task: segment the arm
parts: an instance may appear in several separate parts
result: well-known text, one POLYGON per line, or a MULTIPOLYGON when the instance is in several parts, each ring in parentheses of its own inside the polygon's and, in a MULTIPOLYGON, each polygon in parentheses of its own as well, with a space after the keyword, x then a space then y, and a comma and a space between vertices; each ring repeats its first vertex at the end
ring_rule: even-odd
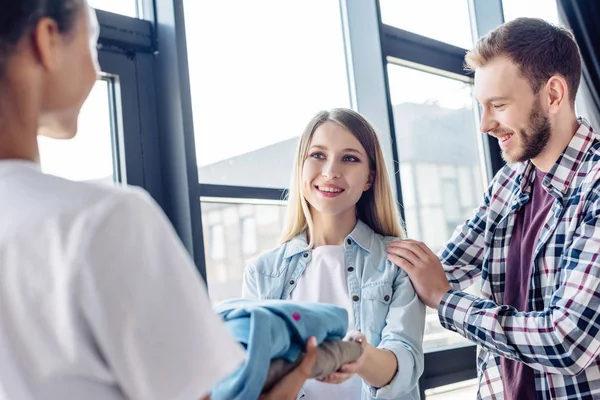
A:
POLYGON ((575 375, 580 373, 600 355, 600 300, 597 294, 600 290, 600 201, 596 201, 584 217, 581 224, 574 233, 571 245, 565 249, 562 259, 558 260, 562 265, 551 266, 558 271, 562 270, 559 287, 553 294, 548 308, 539 312, 518 312, 514 308, 500 305, 462 293, 450 292, 444 297, 439 307, 440 319, 444 326, 455 329, 469 339, 500 355, 522 362, 536 369, 553 373, 568 375, 575 375))
MULTIPOLYGON (((512 307, 502 305, 461 292, 450 290, 440 295, 438 311, 442 325, 447 328, 458 332, 466 338, 496 354, 524 363, 535 369, 555 374, 576 375, 580 373, 600 356, 600 263, 598 258, 600 254, 600 200, 596 200, 583 217, 580 225, 574 233, 572 242, 564 251, 562 258, 556 260, 557 265, 547 266, 557 271, 558 288, 552 295, 549 308, 535 312, 519 312, 512 307)), ((432 267, 415 260, 400 265, 409 272, 413 281, 431 281, 435 271, 432 267)), ((434 307, 437 295, 429 297, 434 307)))
POLYGON ((381 388, 390 384, 398 369, 398 362, 395 355, 392 351, 384 350, 379 349, 369 344, 366 344, 365 349, 365 357, 362 366, 358 371, 358 374, 366 383, 375 388, 381 388))
POLYGON ((425 317, 425 307, 418 298, 407 275, 402 271, 398 271, 394 279, 392 300, 391 300, 381 341, 377 347, 368 344, 364 335, 356 331, 350 332, 347 339, 362 342, 364 347, 363 355, 355 362, 342 366, 338 371, 321 380, 328 383, 342 383, 357 373, 370 387, 370 395, 377 398, 395 398, 403 394, 410 393, 416 386, 419 378, 423 371, 423 354, 422 347, 425 317))
POLYGON ((242 294, 242 298, 249 299, 256 299, 260 298, 258 291, 258 286, 256 280, 256 273, 254 265, 250 264, 245 267, 243 278, 242 294))
POLYGON ((98 364, 115 380, 127 398, 148 400, 169 399, 198 399, 208 394, 216 383, 234 371, 243 360, 244 353, 225 328, 221 320, 213 311, 204 285, 194 265, 165 216, 147 194, 135 191, 112 196, 90 213, 89 220, 83 221, 85 235, 79 242, 77 288, 82 323, 90 340, 99 351, 102 362, 98 364))
POLYGON ((407 274, 398 269, 393 286, 393 294, 382 335, 381 341, 377 347, 378 352, 374 353, 373 364, 363 373, 367 382, 371 384, 371 395, 378 398, 395 398, 401 394, 408 393, 416 387, 424 367, 423 347, 422 349, 425 320, 425 307, 416 294, 407 274), (390 355, 394 356, 396 362, 391 361, 390 355), (380 379, 375 379, 376 374, 381 374, 380 379))
POLYGON ((244 271, 243 279, 242 292, 242 298, 250 299, 254 299, 258 298, 258 293, 256 281, 255 276, 255 268, 251 265, 247 265, 244 271))

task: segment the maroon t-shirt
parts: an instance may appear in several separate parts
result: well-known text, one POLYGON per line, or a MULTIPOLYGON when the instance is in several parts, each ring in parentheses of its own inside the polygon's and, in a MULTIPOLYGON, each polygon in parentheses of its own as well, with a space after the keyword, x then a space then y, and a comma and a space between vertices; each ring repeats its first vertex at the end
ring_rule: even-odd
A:
MULTIPOLYGON (((536 176, 532 189, 529 202, 518 211, 508 251, 505 274, 504 304, 515 307, 519 311, 528 311, 529 285, 531 277, 532 261, 539 234, 552 205, 554 198, 544 190, 541 183, 546 173, 535 170, 536 176)), ((501 357, 501 363, 505 400, 521 400, 536 399, 535 379, 533 369, 524 364, 501 357)))

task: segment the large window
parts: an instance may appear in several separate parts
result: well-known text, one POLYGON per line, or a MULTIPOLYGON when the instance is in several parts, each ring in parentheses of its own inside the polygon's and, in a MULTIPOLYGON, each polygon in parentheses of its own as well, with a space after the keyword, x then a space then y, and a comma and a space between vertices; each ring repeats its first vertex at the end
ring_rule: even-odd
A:
POLYGON ((388 63, 388 71, 402 186, 402 190, 407 227, 410 236, 421 239, 434 249, 439 249, 450 237, 455 228, 468 217, 481 200, 483 177, 480 166, 479 134, 476 129, 471 85, 464 82, 388 63))
POLYGON ((318 111, 335 107, 348 107, 350 103, 340 8, 338 0, 311 0, 296 2, 273 0, 248 1, 244 0, 184 0, 197 161, 199 165, 199 179, 201 183, 278 188, 287 188, 297 139, 310 119, 318 111))
POLYGON ((525 1, 519 0, 502 0, 504 19, 506 22, 521 17, 540 18, 552 23, 559 24, 557 7, 556 0, 529 0, 525 1))
POLYGON ((118 149, 117 142, 119 137, 113 128, 117 126, 115 111, 111 106, 115 104, 115 100, 112 95, 113 80, 108 76, 104 79, 98 80, 82 109, 78 121, 78 133, 72 140, 58 140, 40 136, 38 140, 40 151, 41 167, 44 172, 73 180, 82 180, 112 183, 118 180, 118 176, 115 172, 119 165, 116 161, 118 149))
MULTIPOLYGON (((457 80, 393 64, 388 64, 389 83, 400 169, 403 204, 409 237, 423 241, 436 252, 451 236, 456 227, 468 217, 479 203, 482 195, 483 175, 480 166, 479 134, 476 129, 471 85, 464 80, 457 80)), ((435 310, 428 309, 424 342, 424 349, 429 350, 467 342, 462 337, 442 328, 435 310)))
POLYGON ((470 48, 473 44, 468 0, 380 0, 381 17, 384 24, 393 26, 463 48, 470 48))
POLYGON ((244 268, 252 258, 279 245, 279 240, 284 222, 285 208, 282 204, 273 203, 269 204, 221 202, 209 201, 202 201, 202 214, 205 248, 207 253, 206 262, 207 279, 212 302, 217 302, 225 299, 239 297, 241 292, 244 268))
POLYGON ((94 8, 119 14, 125 15, 131 17, 142 17, 142 13, 141 0, 88 0, 89 5, 94 8))

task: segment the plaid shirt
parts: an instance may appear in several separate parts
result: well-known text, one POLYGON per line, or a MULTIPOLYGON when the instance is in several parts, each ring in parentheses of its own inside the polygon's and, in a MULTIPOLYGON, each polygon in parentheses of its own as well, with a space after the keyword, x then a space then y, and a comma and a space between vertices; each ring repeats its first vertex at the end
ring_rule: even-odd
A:
POLYGON ((523 362, 534 369, 537 396, 541 399, 600 399, 600 137, 585 120, 579 118, 580 127, 566 149, 542 181, 544 188, 555 200, 542 228, 534 251, 528 297, 528 312, 521 312, 503 303, 507 254, 517 211, 528 202, 535 173, 533 164, 529 162, 506 165, 493 179, 482 204, 471 219, 457 229, 452 239, 439 254, 453 289, 446 294, 438 310, 441 323, 446 328, 457 332, 478 345, 478 399, 500 399, 504 397, 499 356, 523 362), (460 291, 474 283, 481 276, 482 299, 460 291))

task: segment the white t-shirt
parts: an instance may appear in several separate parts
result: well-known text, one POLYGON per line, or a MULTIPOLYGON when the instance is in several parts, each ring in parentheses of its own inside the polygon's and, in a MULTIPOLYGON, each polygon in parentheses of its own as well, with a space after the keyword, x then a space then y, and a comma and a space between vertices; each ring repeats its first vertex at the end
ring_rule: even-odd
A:
POLYGON ((20 161, 0 161, 0 399, 89 400, 157 399, 197 400, 208 394, 212 387, 242 363, 244 354, 225 329, 219 317, 213 313, 205 288, 193 264, 166 217, 146 193, 138 189, 124 189, 69 181, 41 173, 38 164, 20 161))
MULTIPOLYGON (((312 252, 311 261, 307 263, 306 269, 298 281, 296 286, 290 295, 290 300, 316 302, 332 304, 347 308, 349 319, 349 329, 353 329, 352 305, 347 286, 347 275, 344 257, 344 246, 318 246, 312 252)), ((325 400, 340 399, 357 400, 361 399, 362 381, 358 375, 354 375, 351 379, 339 385, 324 383, 317 380, 308 380, 303 387, 306 394, 306 400, 325 400)))

